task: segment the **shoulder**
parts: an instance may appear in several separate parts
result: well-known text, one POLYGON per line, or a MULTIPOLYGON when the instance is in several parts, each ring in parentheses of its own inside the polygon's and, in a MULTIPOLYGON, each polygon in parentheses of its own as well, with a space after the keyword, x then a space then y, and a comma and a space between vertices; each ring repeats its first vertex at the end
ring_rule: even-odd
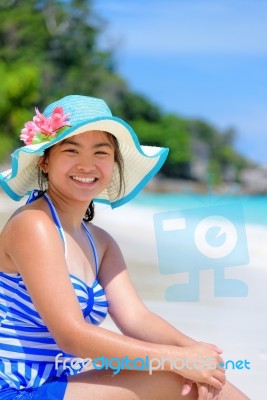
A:
POLYGON ((32 270, 35 270, 36 260, 47 260, 47 263, 59 258, 63 260, 64 256, 64 246, 57 229, 50 216, 41 208, 35 208, 27 206, 23 206, 14 213, 8 221, 0 236, 0 259, 1 265, 5 266, 5 270, 11 272, 22 272, 24 267, 25 270, 33 264, 32 270), (48 254, 51 259, 48 260, 48 254), (48 253, 47 249, 50 249, 48 253))
POLYGON ((92 235, 97 245, 101 245, 104 249, 106 249, 110 246, 116 245, 116 241, 115 240, 110 233, 109 233, 104 229, 90 222, 91 223, 85 223, 87 227, 92 235))
POLYGON ((51 225, 51 219, 44 210, 27 206, 24 206, 19 209, 11 216, 3 230, 3 234, 4 234, 16 231, 20 232, 21 229, 26 230, 33 229, 37 229, 44 225, 51 225))
POLYGON ((41 240, 46 241, 50 238, 57 240, 58 234, 55 226, 51 218, 42 207, 27 205, 18 209, 10 218, 3 229, 1 235, 1 242, 7 249, 11 250, 11 249, 15 250, 18 245, 23 246, 30 246, 41 240))
POLYGON ((99 254, 100 261, 104 258, 106 254, 112 252, 116 252, 120 253, 120 249, 115 239, 112 235, 102 228, 90 222, 91 223, 86 223, 86 225, 92 235, 99 254))

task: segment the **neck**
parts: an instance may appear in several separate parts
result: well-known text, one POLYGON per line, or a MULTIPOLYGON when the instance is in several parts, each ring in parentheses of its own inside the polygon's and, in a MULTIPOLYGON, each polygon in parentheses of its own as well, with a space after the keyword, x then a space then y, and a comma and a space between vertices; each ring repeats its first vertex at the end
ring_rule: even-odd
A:
POLYGON ((52 191, 47 190, 47 194, 55 207, 60 219, 64 229, 71 231, 80 230, 82 222, 86 212, 91 200, 85 202, 83 201, 76 201, 62 197, 58 194, 52 191))

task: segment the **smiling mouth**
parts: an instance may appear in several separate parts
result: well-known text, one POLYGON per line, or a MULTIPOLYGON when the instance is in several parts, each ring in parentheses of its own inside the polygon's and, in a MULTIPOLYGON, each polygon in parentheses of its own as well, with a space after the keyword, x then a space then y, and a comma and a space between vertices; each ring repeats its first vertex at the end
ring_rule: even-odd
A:
POLYGON ((88 178, 84 177, 73 176, 72 178, 75 182, 76 181, 84 183, 92 183, 96 181, 97 179, 96 177, 92 177, 88 178))

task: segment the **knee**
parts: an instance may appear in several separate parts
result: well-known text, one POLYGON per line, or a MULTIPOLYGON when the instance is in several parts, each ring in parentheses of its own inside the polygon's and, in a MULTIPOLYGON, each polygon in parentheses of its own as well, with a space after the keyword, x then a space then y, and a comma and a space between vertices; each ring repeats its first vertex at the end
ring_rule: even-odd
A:
MULTIPOLYGON (((193 383, 190 391, 187 396, 182 396, 182 390, 185 383, 185 379, 180 375, 173 372, 158 372, 148 376, 156 382, 156 386, 163 388, 166 393, 166 398, 172 398, 173 394, 175 394, 175 399, 194 400, 198 399, 198 393, 197 384, 193 383)), ((153 384, 151 380, 149 384, 153 384)), ((148 378, 148 384, 149 382, 148 378)))

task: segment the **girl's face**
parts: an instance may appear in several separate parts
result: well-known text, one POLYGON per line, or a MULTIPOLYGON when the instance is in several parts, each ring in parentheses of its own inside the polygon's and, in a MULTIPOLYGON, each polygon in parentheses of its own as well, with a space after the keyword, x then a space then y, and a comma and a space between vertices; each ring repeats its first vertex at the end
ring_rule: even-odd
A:
POLYGON ((49 189, 65 195, 69 198, 75 198, 81 201, 90 201, 105 189, 112 179, 115 152, 111 137, 107 133, 100 131, 90 131, 69 138, 50 148, 48 154, 40 158, 39 165, 48 175, 49 179, 49 189))

